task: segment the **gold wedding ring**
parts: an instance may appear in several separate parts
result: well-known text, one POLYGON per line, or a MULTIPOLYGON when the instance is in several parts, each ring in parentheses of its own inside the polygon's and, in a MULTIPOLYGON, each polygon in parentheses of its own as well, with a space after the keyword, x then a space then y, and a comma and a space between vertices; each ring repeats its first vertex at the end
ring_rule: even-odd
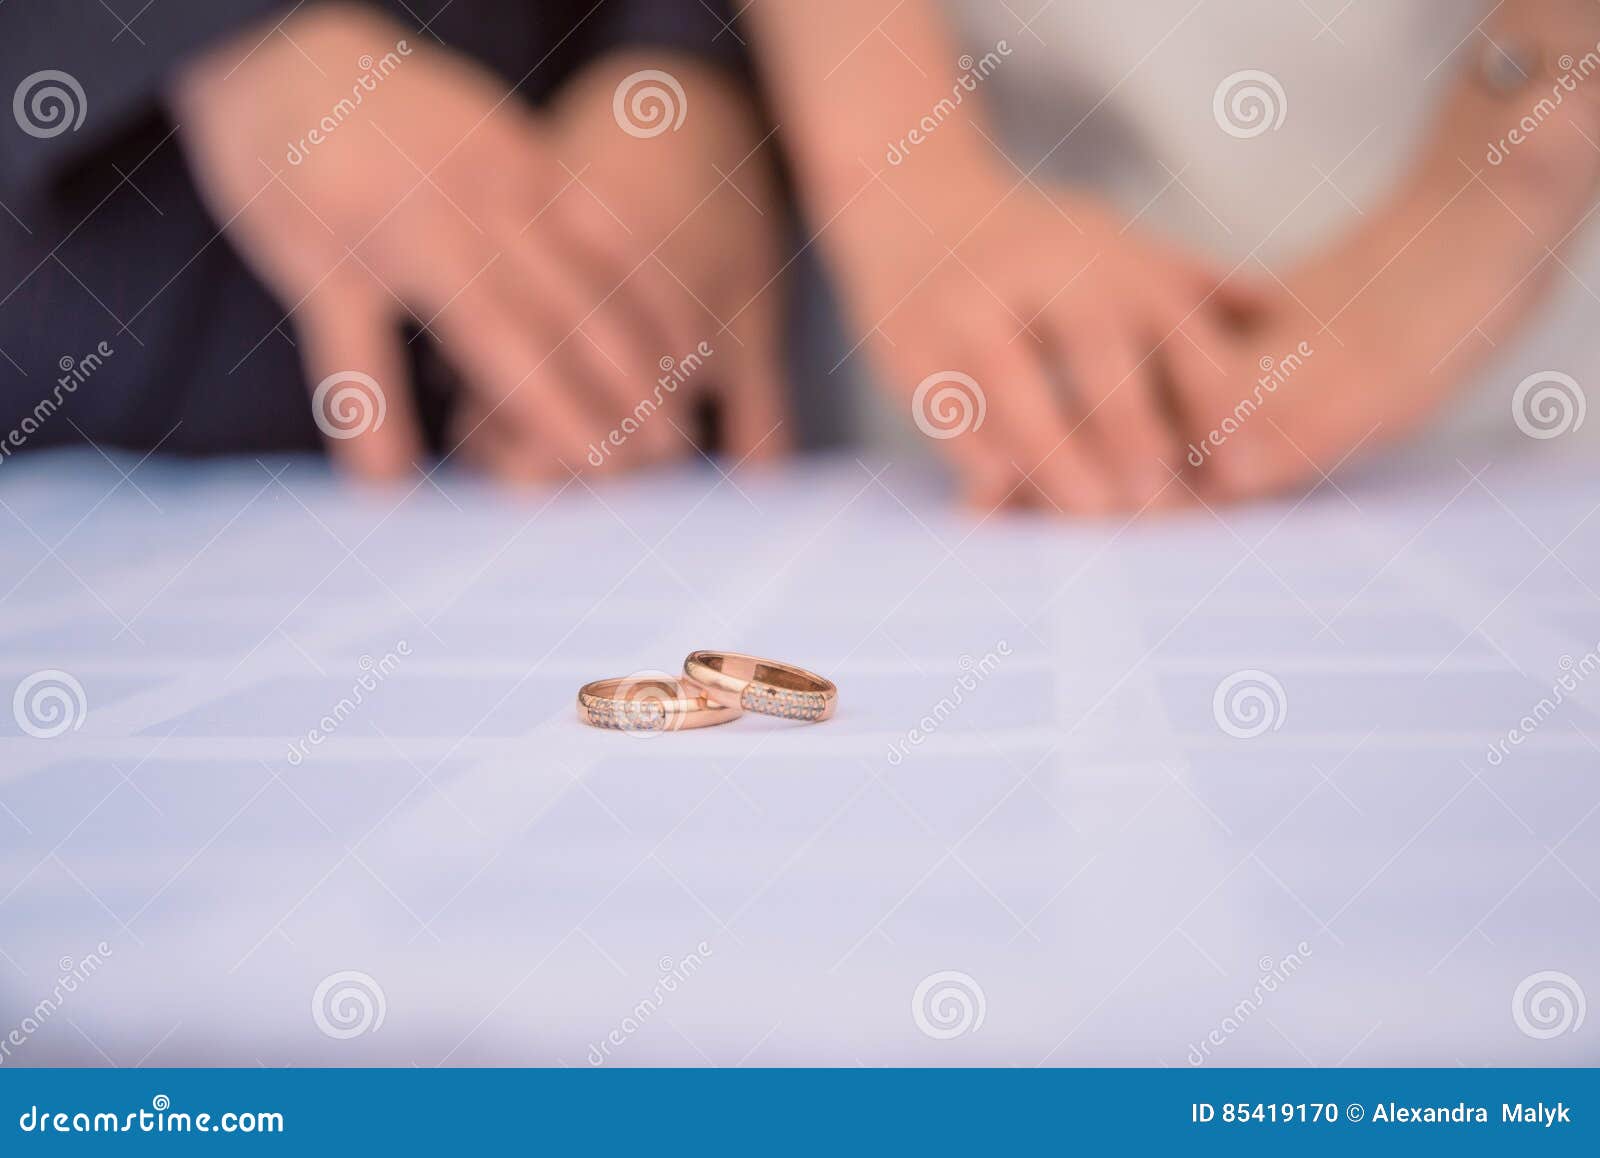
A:
POLYGON ((831 718, 836 710, 838 693, 834 683, 816 674, 796 666, 740 653, 716 651, 695 651, 685 659, 684 673, 690 683, 704 689, 710 699, 725 706, 766 715, 809 722, 818 722, 831 718))
POLYGON ((584 685, 576 697, 580 721, 596 727, 635 732, 678 731, 727 723, 742 714, 737 706, 728 706, 709 696, 704 689, 677 677, 653 675, 599 680, 584 685))

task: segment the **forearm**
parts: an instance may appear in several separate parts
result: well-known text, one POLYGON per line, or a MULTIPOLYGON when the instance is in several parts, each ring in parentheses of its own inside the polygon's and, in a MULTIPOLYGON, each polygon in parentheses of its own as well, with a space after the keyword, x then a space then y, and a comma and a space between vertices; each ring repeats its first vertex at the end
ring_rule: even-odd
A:
POLYGON ((1469 368, 1486 346, 1519 323, 1562 267, 1552 254, 1577 233, 1600 192, 1600 4, 1594 0, 1509 0, 1484 24, 1483 58, 1466 60, 1412 166, 1385 212, 1370 216, 1362 227, 1379 279, 1412 296, 1420 309, 1388 322, 1419 368, 1448 377, 1469 368))
POLYGON ((1466 197, 1499 204, 1499 214, 1485 214, 1486 242, 1502 242, 1514 233, 1543 247, 1559 245, 1591 208, 1600 182, 1600 3, 1595 0, 1510 0, 1489 17, 1475 59, 1459 72, 1407 184, 1413 196, 1468 186, 1466 197))
POLYGON ((1003 40, 979 61, 961 57, 954 36, 934 0, 756 0, 742 14, 774 102, 782 140, 796 167, 803 201, 819 222, 830 220, 867 186, 875 173, 918 215, 948 220, 965 212, 945 192, 958 174, 965 184, 994 167, 993 149, 986 136, 980 80, 1012 50, 1003 40))

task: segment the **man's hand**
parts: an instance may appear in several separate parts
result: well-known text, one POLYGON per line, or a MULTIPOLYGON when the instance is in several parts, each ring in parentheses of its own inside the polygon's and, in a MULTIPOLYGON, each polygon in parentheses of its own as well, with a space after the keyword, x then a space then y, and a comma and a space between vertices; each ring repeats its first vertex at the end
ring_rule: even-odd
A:
MULTIPOLYGON (((516 477, 559 477, 582 463, 593 440, 658 377, 661 357, 693 348, 700 335, 681 289, 555 157, 547 130, 497 78, 364 7, 317 3, 291 16, 276 33, 248 32, 191 64, 172 86, 175 114, 201 193, 239 251, 284 305, 293 323, 309 382, 319 389, 317 419, 341 461, 360 477, 396 477, 423 454, 399 329, 408 317, 425 327, 461 374, 475 409, 513 437, 519 453, 483 456, 496 473, 516 477), (382 400, 351 398, 375 381, 382 400)), ((667 455, 676 439, 658 423, 603 466, 667 455)))
MULTIPOLYGON (((683 56, 630 52, 607 55, 588 67, 565 87, 549 116, 554 146, 578 190, 606 212, 651 270, 677 292, 691 319, 686 344, 656 352, 657 360, 619 405, 606 399, 605 434, 592 442, 587 465, 629 456, 634 440, 649 435, 665 440, 668 454, 687 455, 694 450, 692 402, 714 396, 719 406, 724 452, 736 460, 773 458, 786 447, 786 385, 781 367, 783 283, 778 252, 784 212, 777 195, 772 149, 747 96, 731 76, 683 56)), ((476 455, 486 439, 502 453, 516 454, 516 434, 469 412, 461 416, 466 451, 476 455)))

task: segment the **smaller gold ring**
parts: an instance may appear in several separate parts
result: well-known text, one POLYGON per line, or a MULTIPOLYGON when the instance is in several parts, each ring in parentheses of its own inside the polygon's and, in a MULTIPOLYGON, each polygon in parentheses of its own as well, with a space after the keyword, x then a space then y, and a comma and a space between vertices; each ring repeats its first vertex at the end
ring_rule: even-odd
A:
POLYGON ((836 711, 838 694, 836 685, 823 677, 796 666, 740 653, 713 651, 695 651, 685 659, 684 672, 690 682, 703 688, 711 699, 722 704, 761 714, 810 722, 819 722, 831 718, 836 711))
POLYGON ((702 689, 674 676, 653 675, 599 680, 584 685, 577 694, 579 720, 592 726, 632 732, 678 731, 727 723, 742 714, 737 706, 727 706, 708 696, 702 689))

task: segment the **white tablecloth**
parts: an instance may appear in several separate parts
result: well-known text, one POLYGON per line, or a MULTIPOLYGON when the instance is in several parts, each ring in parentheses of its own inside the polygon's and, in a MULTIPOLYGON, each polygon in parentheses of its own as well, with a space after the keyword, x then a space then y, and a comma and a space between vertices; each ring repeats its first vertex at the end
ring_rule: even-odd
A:
POLYGON ((960 516, 919 475, 850 457, 726 480, 710 468, 513 499, 455 477, 402 494, 342 492, 313 461, 188 466, 76 453, 0 465, 0 691, 30 695, 0 716, 0 1040, 20 1026, 0 1063, 736 1063, 1547 1064, 1600 1061, 1600 1015, 1577 1022, 1578 1002, 1600 998, 1600 682, 1578 678, 1552 711, 1524 721, 1600 642, 1600 470, 1530 440, 1525 460, 1376 470, 1282 503, 1126 525, 960 516), (821 727, 754 719, 692 733, 638 738, 581 727, 572 700, 584 680, 676 665, 697 646, 787 657, 838 680, 840 715, 821 727), (57 979, 92 956, 95 968, 63 993, 57 979), (61 687, 61 717, 36 696, 61 687))

